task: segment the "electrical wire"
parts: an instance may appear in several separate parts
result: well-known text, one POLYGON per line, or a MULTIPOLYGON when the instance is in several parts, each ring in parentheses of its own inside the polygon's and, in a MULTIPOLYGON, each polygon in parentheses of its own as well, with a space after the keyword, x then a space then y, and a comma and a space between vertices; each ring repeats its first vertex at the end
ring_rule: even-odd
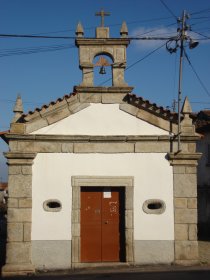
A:
MULTIPOLYGON (((4 34, 0 34, 0 37, 15 38, 28 38, 49 39, 77 39, 77 37, 60 37, 44 36, 36 36, 26 35, 4 34)), ((161 38, 153 37, 129 37, 130 40, 156 40, 160 39, 161 41, 161 38)), ((96 39, 93 37, 85 37, 85 39, 96 39)), ((162 40, 166 40, 170 38, 162 38, 162 40)), ((113 39, 120 39, 118 38, 110 38, 113 39)), ((152 32, 150 31, 148 32, 147 32, 144 34, 152 32)), ((159 29, 156 30, 160 30, 160 27, 159 29)))
POLYGON ((172 23, 170 24, 169 24, 163 27, 161 27, 154 29, 150 30, 140 34, 136 34, 136 36, 140 36, 154 32, 158 31, 164 28, 167 28, 171 26, 173 26, 177 23, 172 23))
POLYGON ((190 102, 190 103, 195 104, 210 104, 210 102, 206 102, 194 101, 195 102, 191 101, 190 102))
MULTIPOLYGON (((153 22, 157 22, 158 21, 171 19, 171 17, 162 17, 158 18, 154 18, 142 20, 130 21, 125 23, 128 25, 139 23, 153 22)), ((57 31, 51 31, 39 33, 30 34, 33 35, 41 35, 61 33, 70 32, 74 32, 75 30, 75 28, 71 28, 73 29, 68 29, 57 31)), ((123 23, 112 23, 114 24, 109 24, 110 27, 119 26, 123 25, 121 24, 123 23)), ((88 26, 90 27, 85 27, 84 30, 89 30, 94 29, 98 26, 88 26)))
POLYGON ((169 37, 169 35, 171 36, 167 39, 170 39, 172 37, 176 37, 177 36, 177 32, 175 30, 174 32, 170 31, 172 32, 167 32, 156 34, 154 35, 159 36, 163 36, 164 34, 164 36, 168 35, 169 37))
MULTIPOLYGON (((125 71, 126 71, 133 67, 134 66, 147 58, 160 49, 164 46, 165 46, 165 43, 161 45, 152 51, 150 52, 142 58, 133 63, 126 68, 125 71)), ((100 86, 105 84, 113 78, 110 78, 101 83, 98 85, 100 86)))
MULTIPOLYGON (((43 105, 44 102, 38 102, 26 101, 21 103, 25 104, 38 105, 43 105)), ((13 103, 13 104, 17 101, 14 100, 0 99, 0 102, 3 103, 13 103)))
POLYGON ((189 64, 197 78, 200 84, 208 96, 210 97, 210 93, 199 76, 192 64, 189 58, 189 57, 186 52, 185 47, 184 49, 184 53, 187 60, 189 64))
MULTIPOLYGON (((74 44, 68 45, 69 44, 64 44, 62 45, 43 46, 28 48, 24 48, 8 49, 4 49, 0 50, 0 58, 18 55, 22 55, 38 53, 46 52, 57 51, 73 48, 77 48, 76 47, 74 44)), ((131 37, 128 39, 133 40, 168 40, 172 38, 170 37, 131 37)), ((173 39, 175 37, 174 35, 173 39)))
POLYGON ((205 19, 210 18, 209 16, 204 16, 202 17, 192 18, 192 20, 203 19, 205 19))
POLYGON ((196 29, 196 31, 209 31, 210 29, 210 28, 200 28, 196 29))
POLYGON ((194 26, 200 24, 205 23, 210 21, 210 17, 208 20, 200 21, 201 22, 192 23, 191 26, 194 26))
POLYGON ((20 48, 10 49, 12 48, 8 49, 0 49, 0 54, 3 53, 8 52, 6 51, 11 52, 22 51, 42 49, 52 48, 63 47, 74 46, 74 44, 68 45, 70 44, 66 45, 68 44, 64 44, 60 45, 54 45, 40 46, 34 47, 20 48))
POLYGON ((77 48, 73 45, 65 45, 61 46, 57 45, 58 46, 49 46, 33 48, 25 48, 13 49, 1 50, 0 53, 0 58, 5 57, 18 55, 22 55, 38 53, 47 52, 57 51, 64 50, 72 48, 77 48))
POLYGON ((0 34, 0 37, 5 38, 5 37, 8 38, 28 38, 49 39, 75 39, 75 36, 47 36, 35 35, 31 35, 23 34, 25 35, 15 34, 0 34))
POLYGON ((125 71, 129 70, 131 68, 140 62, 144 60, 160 49, 164 46, 165 46, 165 42, 164 44, 162 44, 152 51, 150 52, 142 58, 133 63, 126 68, 125 71))
POLYGON ((194 15, 202 13, 210 12, 210 8, 206 8, 208 9, 204 9, 196 12, 190 13, 191 16, 194 15))
POLYGON ((160 1, 168 11, 176 20, 177 22, 177 17, 173 12, 166 4, 163 0, 160 0, 160 1))
POLYGON ((191 30, 191 32, 195 33, 207 39, 210 39, 210 37, 203 34, 199 32, 191 30))

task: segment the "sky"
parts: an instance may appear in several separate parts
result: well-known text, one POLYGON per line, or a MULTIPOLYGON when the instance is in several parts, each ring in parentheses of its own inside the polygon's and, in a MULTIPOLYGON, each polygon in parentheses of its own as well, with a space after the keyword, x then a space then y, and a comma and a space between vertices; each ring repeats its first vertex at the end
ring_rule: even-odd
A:
MULTIPOLYGON (((197 112, 204 109, 210 109, 210 39, 210 0, 163 0, 110 0, 0 0, 0 131, 8 131, 13 114, 13 109, 17 94, 21 95, 25 113, 72 92, 74 86, 80 84, 82 77, 78 59, 78 50, 74 44, 74 38, 68 39, 9 38, 1 35, 5 34, 26 35, 40 35, 66 37, 64 36, 74 37, 77 24, 80 20, 84 28, 85 37, 95 37, 95 27, 100 26, 100 18, 95 16, 95 13, 103 9, 111 14, 105 18, 105 26, 110 27, 110 37, 119 37, 122 22, 126 21, 129 32, 129 37, 172 37, 177 35, 177 18, 182 17, 183 9, 190 15, 187 24, 191 27, 191 31, 187 31, 187 35, 194 40, 199 40, 198 48, 192 49, 186 44, 186 51, 189 61, 185 58, 183 63, 182 100, 187 95, 191 103, 193 111, 197 112)), ((127 69, 125 73, 125 79, 129 86, 134 86, 133 93, 161 106, 172 109, 173 100, 177 101, 180 47, 176 53, 170 54, 165 47, 166 41, 153 40, 153 41, 132 40, 127 50, 127 69)), ((2 153, 8 150, 7 145, 0 138, 0 181, 7 181, 6 161, 2 153)), ((110 78, 110 71, 105 75, 97 75, 95 70, 95 85, 99 85, 110 78)), ((111 86, 110 80, 103 86, 111 86)))

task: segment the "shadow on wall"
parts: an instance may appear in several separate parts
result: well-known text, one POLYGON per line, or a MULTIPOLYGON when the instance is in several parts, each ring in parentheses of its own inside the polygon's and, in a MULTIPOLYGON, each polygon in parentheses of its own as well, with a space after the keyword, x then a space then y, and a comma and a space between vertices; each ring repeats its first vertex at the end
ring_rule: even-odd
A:
POLYGON ((208 185, 209 186, 199 187, 198 188, 198 240, 201 241, 210 241, 210 186, 208 185))
POLYGON ((7 228, 6 211, 6 204, 4 204, 0 203, 0 279, 1 277, 1 271, 3 266, 4 266, 6 259, 6 246, 7 232, 7 228))

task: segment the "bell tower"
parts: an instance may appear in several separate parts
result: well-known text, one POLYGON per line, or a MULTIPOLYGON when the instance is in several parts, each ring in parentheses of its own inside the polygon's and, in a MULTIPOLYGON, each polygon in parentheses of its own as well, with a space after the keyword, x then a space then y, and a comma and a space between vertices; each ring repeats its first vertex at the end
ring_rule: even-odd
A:
POLYGON ((121 87, 121 92, 128 93, 132 91, 133 87, 129 87, 124 78, 124 74, 126 67, 126 49, 130 42, 130 40, 128 37, 128 31, 127 26, 125 22, 123 22, 120 32, 120 38, 110 38, 109 31, 109 27, 104 27, 104 22, 105 16, 109 16, 111 14, 106 12, 102 8, 102 10, 94 15, 101 17, 101 25, 96 28, 95 38, 84 38, 84 30, 82 24, 78 23, 76 31, 76 38, 75 43, 79 50, 79 66, 82 71, 82 80, 81 84, 75 87, 75 90, 81 92, 90 92, 93 87, 95 92, 97 88, 103 90, 101 91, 106 91, 104 86, 96 87, 94 84, 94 67, 101 66, 99 74, 106 74, 106 69, 105 71, 106 66, 111 66, 112 80, 112 86, 108 88, 110 92, 118 92, 121 87), (99 59, 95 65, 94 63, 94 59, 99 56, 99 59), (111 64, 107 61, 106 56, 111 60, 111 64))

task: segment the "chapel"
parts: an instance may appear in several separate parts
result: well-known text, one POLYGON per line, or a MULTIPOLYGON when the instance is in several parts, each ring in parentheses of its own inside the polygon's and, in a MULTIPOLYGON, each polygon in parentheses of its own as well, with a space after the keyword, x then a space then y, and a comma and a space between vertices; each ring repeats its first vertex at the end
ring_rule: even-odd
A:
POLYGON ((189 116, 192 111, 188 99, 185 99, 181 113, 181 124, 180 129, 181 149, 177 148, 177 137, 178 131, 177 114, 153 103, 133 93, 133 87, 125 80, 126 52, 130 42, 127 25, 123 21, 119 38, 110 38, 109 27, 104 26, 104 17, 106 13, 101 10, 101 24, 96 30, 95 37, 86 39, 81 22, 77 25, 75 43, 79 52, 79 67, 82 72, 82 82, 74 87, 72 93, 59 98, 55 101, 27 113, 23 112, 21 96, 18 96, 14 109, 14 117, 11 122, 10 129, 1 136, 8 145, 8 150, 5 154, 8 166, 8 230, 6 264, 3 268, 3 275, 21 275, 33 273, 37 270, 57 270, 106 265, 181 264, 185 265, 198 263, 197 222, 197 162, 201 155, 196 152, 196 142, 199 138, 189 116), (106 67, 110 67, 112 74, 112 85, 108 87, 94 85, 94 67, 99 67, 101 75, 106 71, 106 67))

